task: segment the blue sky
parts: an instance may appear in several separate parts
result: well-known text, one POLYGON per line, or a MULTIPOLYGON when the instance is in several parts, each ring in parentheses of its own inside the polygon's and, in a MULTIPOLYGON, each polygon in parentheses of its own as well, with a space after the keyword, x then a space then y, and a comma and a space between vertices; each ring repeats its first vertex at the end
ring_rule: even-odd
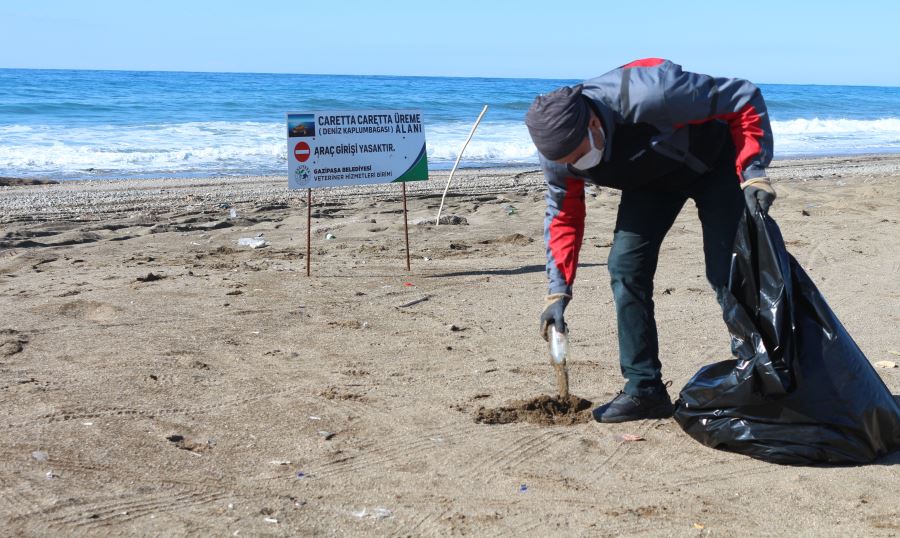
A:
POLYGON ((0 5, 0 67, 202 71, 520 77, 577 79, 591 77, 639 57, 658 56, 670 58, 691 70, 726 76, 739 76, 763 83, 900 85, 900 29, 900 3, 884 1, 755 1, 751 2, 703 1, 688 2, 558 1, 352 1, 260 0, 253 2, 195 0, 135 2, 124 0, 4 0, 0 5))

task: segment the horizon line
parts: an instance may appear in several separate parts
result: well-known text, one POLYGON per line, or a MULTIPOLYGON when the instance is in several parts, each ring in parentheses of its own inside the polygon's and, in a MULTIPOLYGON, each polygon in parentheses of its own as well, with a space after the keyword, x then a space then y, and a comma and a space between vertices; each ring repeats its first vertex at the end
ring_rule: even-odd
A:
MULTIPOLYGON (((72 68, 43 67, 39 68, 25 67, 0 67, 0 71, 10 70, 51 71, 121 72, 126 73, 221 74, 238 75, 285 75, 308 76, 362 77, 405 78, 433 78, 466 79, 526 80, 571 81, 588 80, 583 78, 559 78, 516 76, 488 76, 466 75, 407 75, 385 74, 311 73, 250 71, 212 71, 168 69, 150 69, 72 68)), ((879 84, 846 84, 764 82, 750 81, 755 84, 797 86, 834 86, 880 88, 900 88, 900 85, 895 86, 879 84)))

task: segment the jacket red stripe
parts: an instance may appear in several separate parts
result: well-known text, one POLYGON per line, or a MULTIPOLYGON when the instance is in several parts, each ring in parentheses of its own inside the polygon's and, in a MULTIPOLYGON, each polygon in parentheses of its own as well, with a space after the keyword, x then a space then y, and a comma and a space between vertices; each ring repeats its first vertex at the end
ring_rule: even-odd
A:
POLYGON ((575 279, 579 254, 584 234, 585 209, 584 196, 584 180, 569 178, 567 182, 567 191, 565 197, 562 201, 560 211, 553 218, 550 224, 548 246, 558 269, 564 278, 567 285, 571 285, 575 279))
MULTIPOLYGON (((736 151, 736 169, 739 180, 743 177, 742 172, 746 167, 761 150, 760 140, 764 135, 761 116, 752 104, 748 103, 743 108, 736 112, 721 114, 698 120, 687 122, 689 124, 699 124, 715 120, 721 120, 728 123, 732 138, 736 151)), ((675 128, 682 128, 685 124, 675 124, 675 128)))
POLYGON ((644 59, 640 59, 629 63, 622 66, 622 68, 643 67, 651 67, 659 65, 667 60, 660 58, 646 58, 644 59))

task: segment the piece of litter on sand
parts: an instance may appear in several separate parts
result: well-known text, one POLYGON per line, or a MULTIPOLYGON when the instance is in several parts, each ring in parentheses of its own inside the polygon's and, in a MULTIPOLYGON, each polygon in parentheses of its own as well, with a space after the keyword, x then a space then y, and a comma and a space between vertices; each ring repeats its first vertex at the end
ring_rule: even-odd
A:
POLYGON ((298 471, 295 476, 299 479, 311 478, 313 476, 302 471, 298 471))
POLYGON ((59 478, 59 475, 57 474, 52 470, 50 470, 45 475, 47 479, 52 479, 59 478))
POLYGON ((230 218, 233 219, 237 218, 238 214, 235 208, 231 208, 229 214, 230 218))
POLYGON ((87 426, 92 426, 93 424, 93 422, 82 422, 82 425, 87 426))
POLYGON ((45 461, 49 458, 47 452, 43 451, 33 451, 31 454, 34 459, 38 461, 45 461))
POLYGON ((897 362, 884 360, 885 361, 878 361, 874 363, 874 366, 878 368, 896 368, 898 367, 897 362))
POLYGON ((895 355, 900 356, 900 351, 892 350, 888 350, 888 353, 895 355))
POLYGON ((397 308, 407 308, 426 301, 429 299, 429 296, 423 296, 423 297, 413 300, 403 304, 397 306, 397 308))
POLYGON ((327 233, 325 237, 326 240, 332 240, 336 238, 335 234, 327 233))
POLYGON ((269 242, 261 238, 248 238, 240 238, 237 243, 240 246, 248 246, 254 249, 265 247, 270 245, 269 242))
POLYGON ((160 280, 166 278, 165 276, 160 274, 156 274, 150 271, 145 277, 140 277, 136 278, 136 282, 152 282, 160 280))
POLYGON ((361 519, 365 518, 376 519, 383 519, 391 517, 394 513, 392 511, 386 508, 379 507, 375 508, 370 512, 365 508, 360 511, 351 512, 354 516, 361 519))
POLYGON ((311 420, 321 420, 321 417, 315 416, 309 416, 308 418, 311 420))
POLYGON ((522 493, 527 491, 528 490, 528 486, 525 484, 521 484, 518 488, 518 492, 522 493))
POLYGON ((616 436, 617 440, 625 442, 632 442, 643 441, 646 439, 640 435, 630 434, 623 434, 616 436))
POLYGON ((291 461, 287 460, 273 460, 269 463, 273 465, 286 466, 291 464, 291 461))
POLYGON ((403 286, 404 285, 406 287, 411 287, 415 286, 415 284, 411 282, 404 282, 403 286))
POLYGON ((320 437, 324 438, 325 441, 332 439, 336 434, 332 432, 322 430, 317 432, 320 437))
POLYGON ((267 517, 263 520, 267 523, 276 524, 278 523, 278 519, 273 517, 267 517))
POLYGON ((701 530, 705 528, 705 526, 701 524, 697 523, 694 523, 693 526, 696 529, 701 530))

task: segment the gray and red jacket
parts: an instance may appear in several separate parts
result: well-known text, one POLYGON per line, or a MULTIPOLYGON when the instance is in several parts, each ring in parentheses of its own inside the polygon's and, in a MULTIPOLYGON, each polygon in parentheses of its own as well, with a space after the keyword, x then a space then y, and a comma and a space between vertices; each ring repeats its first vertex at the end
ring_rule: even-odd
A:
POLYGON ((545 236, 549 293, 565 293, 571 295, 584 233, 585 208, 584 182, 620 189, 673 190, 709 171, 725 155, 733 159, 737 179, 741 181, 766 175, 765 170, 772 158, 773 139, 765 103, 758 87, 745 80, 714 77, 683 71, 681 66, 664 59, 652 58, 636 61, 584 82, 582 95, 602 123, 607 145, 601 163, 592 169, 583 171, 539 157, 548 187, 546 197, 545 236))

